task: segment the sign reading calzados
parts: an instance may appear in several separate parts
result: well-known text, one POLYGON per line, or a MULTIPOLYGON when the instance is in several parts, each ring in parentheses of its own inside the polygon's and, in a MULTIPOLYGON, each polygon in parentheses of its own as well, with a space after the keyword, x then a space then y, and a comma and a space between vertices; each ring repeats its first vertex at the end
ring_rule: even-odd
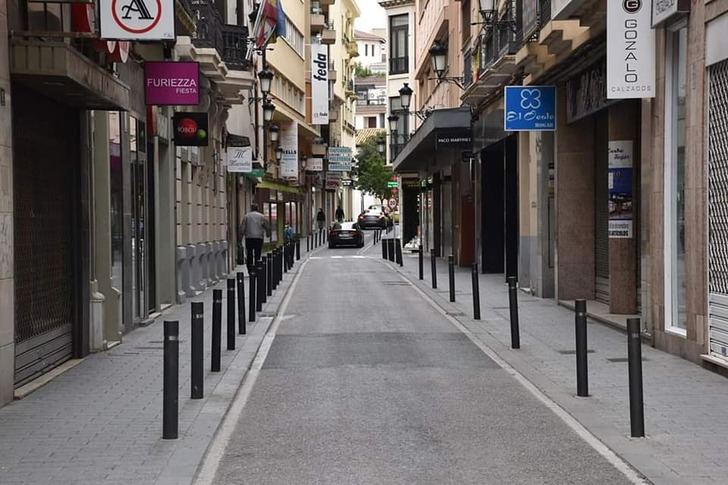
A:
POLYGON ((651 9, 647 0, 609 0, 607 4, 607 99, 651 98, 655 96, 655 33, 651 26, 651 9))
POLYGON ((327 45, 312 43, 311 48, 312 106, 312 125, 328 125, 329 121, 329 93, 328 70, 328 49, 327 45))

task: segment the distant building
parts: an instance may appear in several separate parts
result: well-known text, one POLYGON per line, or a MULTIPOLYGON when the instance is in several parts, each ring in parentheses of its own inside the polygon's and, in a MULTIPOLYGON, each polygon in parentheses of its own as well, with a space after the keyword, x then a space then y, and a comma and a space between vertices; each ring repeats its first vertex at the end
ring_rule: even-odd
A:
POLYGON ((355 80, 355 88, 357 96, 357 103, 355 121, 355 125, 357 130, 365 128, 377 128, 381 129, 385 128, 385 120, 387 107, 386 84, 386 78, 383 76, 373 76, 369 77, 360 77, 355 80))
POLYGON ((372 33, 359 31, 355 31, 355 38, 359 54, 358 62, 362 67, 367 68, 374 74, 379 75, 386 75, 387 57, 386 41, 384 36, 386 33, 386 29, 374 29, 372 33), (383 35, 377 35, 379 31, 383 35))

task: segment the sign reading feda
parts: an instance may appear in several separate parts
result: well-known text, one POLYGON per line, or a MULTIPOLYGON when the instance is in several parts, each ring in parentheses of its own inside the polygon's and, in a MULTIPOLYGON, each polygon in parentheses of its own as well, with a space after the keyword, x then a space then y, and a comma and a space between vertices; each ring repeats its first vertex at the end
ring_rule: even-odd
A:
POLYGON ((174 8, 175 0, 99 0, 100 32, 101 38, 106 39, 135 40, 166 40, 175 39, 175 19, 174 8))
POLYGON ((552 131, 556 129, 556 88, 552 86, 505 86, 504 130, 509 131, 552 131))
POLYGON ((280 129, 280 140, 279 145, 282 150, 280 165, 280 176, 285 179, 298 179, 298 127, 296 121, 281 124, 280 129))
POLYGON ((239 147, 233 146, 228 146, 226 150, 227 164, 227 171, 233 173, 249 173, 253 171, 252 154, 252 146, 239 147))
POLYGON ((651 9, 648 0, 612 0, 607 2, 607 99, 651 98, 655 96, 655 33, 651 26, 651 9))
POLYGON ((329 93, 328 70, 328 45, 311 43, 311 67, 312 111, 312 125, 328 125, 329 121, 329 93))
POLYGON ((146 104, 159 106, 170 105, 191 105, 195 106, 199 104, 199 66, 197 62, 148 62, 144 62, 145 82, 145 96, 146 104))
POLYGON ((352 162, 352 151, 350 147, 328 147, 328 172, 347 172, 351 170, 352 162))

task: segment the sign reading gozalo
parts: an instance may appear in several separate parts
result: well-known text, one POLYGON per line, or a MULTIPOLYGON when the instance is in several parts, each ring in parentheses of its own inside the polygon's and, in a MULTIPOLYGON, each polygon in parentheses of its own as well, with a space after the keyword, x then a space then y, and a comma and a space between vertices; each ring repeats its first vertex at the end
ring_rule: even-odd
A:
POLYGON ((199 66, 197 62, 145 62, 144 66, 145 76, 145 96, 146 104, 159 106, 172 105, 190 105, 195 106, 199 104, 199 66))
POLYGON ((505 86, 504 130, 509 131, 554 131, 556 127, 556 88, 552 86, 505 86))
POLYGON ((233 173, 249 173, 253 171, 252 152, 252 147, 248 146, 244 147, 228 146, 226 150, 227 164, 227 171, 233 173))
POLYGON ((312 111, 312 125, 328 125, 329 121, 329 106, 328 57, 328 45, 311 43, 311 67, 312 111))
POLYGON ((651 6, 649 0, 612 0, 607 2, 607 99, 651 98, 655 96, 655 32, 651 26, 651 6))
POLYGON ((100 32, 101 39, 136 40, 168 40, 175 39, 175 19, 174 8, 175 0, 99 0, 100 32))
POLYGON ((609 215, 608 228, 609 238, 633 238, 633 140, 618 140, 608 142, 608 173, 609 215))
POLYGON ((352 151, 350 147, 328 147, 328 172, 347 172, 351 170, 352 166, 352 151))
POLYGON ((280 139, 279 146, 282 151, 280 163, 280 177, 287 179, 298 179, 298 128, 296 120, 292 122, 281 124, 280 129, 280 139))

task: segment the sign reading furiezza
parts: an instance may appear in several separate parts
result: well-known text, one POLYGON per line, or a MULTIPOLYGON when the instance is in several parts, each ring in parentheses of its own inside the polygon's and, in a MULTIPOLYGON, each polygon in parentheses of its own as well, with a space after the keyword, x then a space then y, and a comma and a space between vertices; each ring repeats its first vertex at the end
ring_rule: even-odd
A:
POLYGON ((176 146, 208 146, 208 114, 205 112, 179 112, 174 114, 173 120, 174 132, 174 141, 176 146))
POLYGON ((174 11, 175 0, 99 0, 100 32, 102 39, 136 40, 169 40, 175 38, 174 11))

